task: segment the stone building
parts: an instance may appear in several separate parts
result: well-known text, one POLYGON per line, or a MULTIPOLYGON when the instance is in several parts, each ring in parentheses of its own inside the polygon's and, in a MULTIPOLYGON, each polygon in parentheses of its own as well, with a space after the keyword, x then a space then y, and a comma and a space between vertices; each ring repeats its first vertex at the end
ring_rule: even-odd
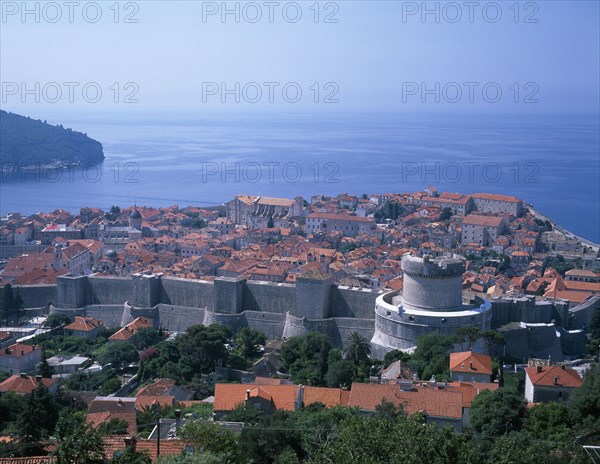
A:
POLYGON ((567 401, 574 390, 582 386, 583 381, 577 372, 571 368, 557 365, 547 366, 537 365, 525 369, 526 378, 525 381, 525 397, 528 402, 533 403, 543 403, 553 401, 567 401))
POLYGON ((306 234, 312 234, 318 232, 341 232, 346 237, 353 237, 359 234, 367 234, 376 232, 377 228, 376 222, 373 218, 369 218, 358 216, 353 216, 341 214, 323 213, 312 213, 307 216, 306 221, 306 234))
POLYGON ((227 219, 234 224, 256 228, 283 227, 290 220, 295 217, 301 216, 304 210, 304 201, 301 196, 291 199, 244 195, 237 195, 234 199, 226 203, 227 219))
POLYGON ((473 202, 474 209, 483 213, 506 214, 512 215, 517 217, 522 215, 523 209, 523 202, 519 198, 512 196, 487 193, 476 193, 471 195, 473 202))
POLYGON ((404 279, 402 292, 389 292, 377 298, 375 308, 375 332, 371 341, 373 353, 378 357, 393 349, 401 349, 406 350, 414 348, 419 336, 436 331, 444 335, 453 335, 458 327, 471 325, 485 331, 491 327, 491 304, 478 296, 467 302, 463 302, 462 289, 462 277, 465 267, 465 258, 456 255, 431 259, 427 255, 421 258, 407 254, 402 257, 402 267, 404 279))
POLYGON ((462 219, 462 244, 472 243, 476 243, 483 246, 488 246, 497 240, 503 231, 506 223, 504 217, 486 216, 471 214, 462 219))

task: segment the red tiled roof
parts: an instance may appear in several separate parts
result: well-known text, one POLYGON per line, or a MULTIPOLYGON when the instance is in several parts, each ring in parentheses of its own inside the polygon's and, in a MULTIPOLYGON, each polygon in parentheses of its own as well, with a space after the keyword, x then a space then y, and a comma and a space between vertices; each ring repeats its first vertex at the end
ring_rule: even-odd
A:
POLYGON ((75 320, 71 323, 64 327, 64 329, 76 331, 87 332, 93 331, 103 324, 102 322, 88 317, 75 316, 75 320))
MULTIPOLYGON (((229 411, 234 409, 245 401, 248 389, 253 397, 252 391, 258 389, 268 394, 273 402, 276 409, 292 411, 295 409, 296 387, 293 385, 278 385, 274 386, 270 385, 242 384, 215 384, 215 392, 214 411, 229 411)), ((254 396, 261 396, 257 390, 254 396)))
POLYGON ((328 407, 342 404, 347 406, 348 397, 344 394, 344 390, 336 388, 328 388, 305 386, 304 391, 303 403, 307 406, 314 403, 321 403, 328 407))
POLYGON ((339 220, 357 222, 376 222, 373 218, 362 217, 358 216, 354 216, 341 214, 325 213, 312 213, 307 216, 309 218, 320 219, 339 220))
POLYGON ((38 379, 33 376, 13 375, 0 384, 0 392, 5 392, 12 391, 18 394, 29 394, 41 383, 47 387, 50 387, 56 383, 56 380, 46 378, 38 379))
POLYGON ((406 413, 411 414, 422 411, 431 416, 458 419, 462 418, 462 395, 461 391, 444 390, 426 387, 418 387, 411 391, 402 391, 399 385, 385 384, 371 384, 353 383, 348 404, 351 407, 357 407, 363 410, 374 411, 384 398, 395 405, 401 405, 406 413))
POLYGON ((529 367, 524 370, 534 386, 542 386, 551 387, 558 386, 572 388, 582 387, 583 381, 577 372, 571 368, 564 366, 558 366, 539 366, 529 367))
POLYGON ((462 381, 458 382, 451 382, 447 385, 453 387, 462 392, 463 398, 463 407, 470 408, 474 397, 478 395, 482 391, 487 390, 494 391, 499 388, 499 384, 495 383, 473 382, 465 382, 462 381))
POLYGON ((112 419, 117 419, 125 421, 127 424, 127 429, 126 433, 133 436, 137 434, 137 421, 135 412, 117 412, 105 411, 107 412, 89 413, 86 416, 86 422, 91 424, 94 428, 98 428, 101 424, 109 422, 112 419))
POLYGON ((462 222, 463 224, 479 226, 490 227, 499 227, 503 221, 503 217, 490 216, 486 216, 470 214, 464 218, 462 222))
POLYGON ((18 357, 27 355, 32 352, 38 349, 38 345, 31 345, 19 343, 15 343, 7 347, 0 351, 0 356, 4 355, 8 355, 18 357))
POLYGON ((157 396, 144 395, 136 397, 136 409, 141 412, 143 409, 150 408, 155 404, 161 407, 170 407, 174 405, 175 400, 175 396, 157 396))
POLYGON ((518 197, 497 194, 485 193, 475 193, 471 195, 473 198, 490 200, 497 201, 502 201, 506 202, 517 203, 521 201, 518 197))
POLYGON ((492 364, 490 356, 470 351, 465 352, 450 353, 450 362, 449 366, 451 371, 469 373, 476 373, 490 375, 492 374, 492 364))
MULTIPOLYGON (((107 436, 103 438, 104 444, 104 449, 107 458, 111 459, 117 451, 124 451, 126 446, 124 441, 125 437, 121 435, 115 435, 113 436, 107 436)), ((161 455, 180 455, 187 443, 181 440, 168 439, 170 440, 160 440, 160 451, 161 455)), ((141 439, 136 441, 136 452, 147 453, 154 463, 157 459, 156 440, 147 440, 141 439)))
POLYGON ((154 383, 141 387, 135 396, 137 397, 142 396, 159 396, 166 391, 175 386, 176 382, 173 380, 165 378, 160 378, 162 379, 157 379, 154 383))

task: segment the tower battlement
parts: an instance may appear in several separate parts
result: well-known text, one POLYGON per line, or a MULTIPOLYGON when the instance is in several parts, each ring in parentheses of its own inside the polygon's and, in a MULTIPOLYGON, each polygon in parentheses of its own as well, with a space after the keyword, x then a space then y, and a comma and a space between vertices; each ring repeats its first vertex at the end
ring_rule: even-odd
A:
POLYGON ((465 259, 457 255, 433 258, 433 259, 428 256, 420 257, 407 254, 402 257, 401 264, 403 272, 413 276, 429 278, 440 278, 462 276, 465 270, 465 259))

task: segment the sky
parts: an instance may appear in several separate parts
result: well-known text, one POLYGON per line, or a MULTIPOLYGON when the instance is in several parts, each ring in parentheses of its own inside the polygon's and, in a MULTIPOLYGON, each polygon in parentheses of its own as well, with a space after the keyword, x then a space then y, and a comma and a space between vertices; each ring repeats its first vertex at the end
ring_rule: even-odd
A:
POLYGON ((202 2, 198 1, 78 2, 1 2, 0 71, 3 109, 35 116, 52 112, 116 112, 242 110, 406 112, 599 113, 600 1, 476 2, 413 2, 372 0, 324 2, 202 2))

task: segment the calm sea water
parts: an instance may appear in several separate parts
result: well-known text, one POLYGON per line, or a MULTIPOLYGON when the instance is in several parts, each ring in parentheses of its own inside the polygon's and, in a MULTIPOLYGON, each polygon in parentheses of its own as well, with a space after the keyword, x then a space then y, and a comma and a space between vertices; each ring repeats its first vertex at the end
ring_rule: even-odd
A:
POLYGON ((149 115, 138 117, 100 116, 77 118, 66 116, 53 122, 84 132, 103 143, 106 159, 102 165, 58 173, 43 171, 20 177, 4 177, 0 186, 0 214, 15 211, 26 213, 64 208, 74 211, 86 205, 108 208, 112 205, 144 204, 148 206, 221 204, 241 193, 288 197, 301 195, 308 199, 314 194, 407 192, 433 185, 440 190, 468 193, 479 191, 517 195, 573 232, 596 242, 600 242, 600 129, 598 116, 478 115, 303 114, 171 115, 149 115))

